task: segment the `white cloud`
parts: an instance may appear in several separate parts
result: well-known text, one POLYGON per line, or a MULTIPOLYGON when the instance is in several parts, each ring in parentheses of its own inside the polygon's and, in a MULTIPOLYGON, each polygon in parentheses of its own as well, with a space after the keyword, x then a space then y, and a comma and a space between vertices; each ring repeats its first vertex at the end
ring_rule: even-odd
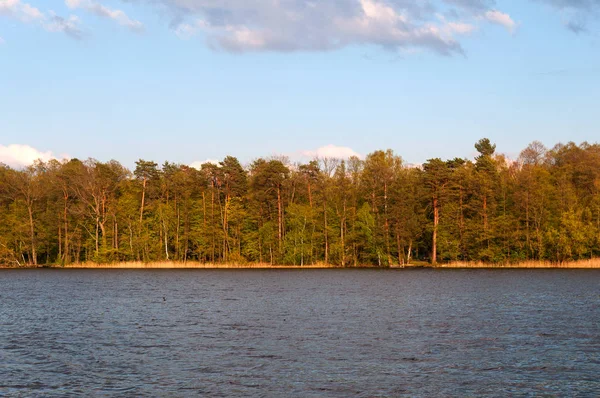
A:
POLYGON ((4 44, 5 42, 5 41, 1 36, 0 38, 0 45, 4 44))
POLYGON ((302 150, 301 155, 305 157, 316 158, 331 158, 346 159, 355 156, 362 159, 362 155, 361 155, 352 149, 348 147, 338 146, 330 144, 319 148, 315 150, 303 151, 302 150))
POLYGON ((25 3, 22 7, 21 11, 22 11, 24 17, 28 20, 39 20, 44 18, 44 16, 42 12, 38 9, 37 8, 25 3))
POLYGON ((421 169, 422 171, 423 165, 422 163, 406 163, 402 165, 408 169, 421 169))
MULTIPOLYGON (((511 15, 495 8, 497 0, 134 0, 123 0, 133 6, 143 3, 155 7, 162 15, 166 11, 171 18, 171 26, 179 38, 186 39, 200 34, 211 48, 235 52, 264 51, 286 52, 297 51, 328 51, 356 45, 370 45, 404 53, 411 53, 426 50, 444 55, 463 54, 460 37, 473 33, 483 21, 499 25, 514 34, 519 25, 511 15)), ((49 11, 42 11, 21 0, 0 0, 0 15, 8 16, 26 23, 36 22, 49 31, 61 31, 75 38, 83 37, 78 17, 60 17, 49 11)), ((547 4, 563 14, 565 26, 576 33, 586 32, 588 19, 596 18, 600 9, 600 0, 530 0, 530 2, 547 4)), ((121 10, 105 6, 103 0, 63 0, 69 8, 82 10, 113 21, 131 30, 139 32, 144 30, 144 25, 121 10)))
POLYGON ((457 22, 448 22, 446 25, 448 29, 452 32, 454 32, 460 34, 469 34, 473 32, 477 29, 476 26, 467 23, 457 22))
POLYGON ((82 32, 79 27, 79 19, 75 16, 71 15, 67 19, 57 15, 51 10, 46 14, 30 4, 21 2, 21 0, 0 0, 0 15, 7 16, 25 23, 35 23, 41 26, 46 30, 50 32, 62 32, 74 38, 78 39, 83 36, 82 32))
POLYGON ((497 10, 490 10, 484 13, 485 19, 491 23, 497 24, 502 26, 507 29, 510 33, 514 33, 516 29, 517 25, 515 21, 507 14, 497 10))
POLYGON ((20 5, 20 1, 18 0, 1 0, 0 3, 0 15, 10 15, 16 12, 19 5, 20 5))
POLYGON ((207 163, 212 164, 219 166, 220 164, 221 163, 217 160, 211 159, 207 159, 203 161, 195 161, 189 164, 189 166, 195 169, 200 170, 202 165, 207 163))
POLYGON ((443 30, 447 33, 446 34, 451 36, 454 33, 463 35, 467 35, 477 30, 477 26, 470 23, 463 22, 457 21, 448 21, 446 17, 442 14, 436 14, 436 18, 442 23, 443 30))
POLYGON ((182 23, 178 25, 175 29, 175 34, 181 39, 189 39, 193 36, 197 34, 201 29, 206 29, 205 22, 199 19, 192 24, 186 23, 182 23))
POLYGON ((123 11, 118 9, 112 9, 92 0, 65 0, 65 4, 71 9, 83 9, 97 16, 111 19, 120 25, 126 27, 131 30, 139 32, 143 30, 144 26, 140 21, 132 19, 123 11))
POLYGON ((34 161, 40 159, 43 161, 48 161, 52 159, 57 159, 51 151, 42 152, 28 145, 14 144, 5 146, 0 144, 0 163, 4 163, 12 167, 19 167, 28 166, 34 163, 34 161))
POLYGON ((83 33, 80 27, 80 21, 78 17, 74 15, 71 15, 66 19, 51 12, 49 12, 49 21, 42 23, 45 29, 50 32, 62 32, 75 39, 80 39, 83 37, 83 33))
POLYGON ((235 52, 260 51, 329 51, 353 45, 375 45, 391 50, 402 50, 425 49, 445 55, 449 55, 463 52, 457 36, 470 33, 476 29, 469 21, 476 21, 474 17, 464 20, 445 21, 438 18, 434 8, 428 1, 416 2, 412 0, 350 0, 338 1, 286 0, 269 1, 259 0, 163 0, 173 14, 173 29, 178 36, 186 39, 201 32, 210 47, 235 52))
POLYGON ((19 20, 23 22, 31 22, 44 19, 44 15, 38 8, 34 7, 27 3, 23 3, 19 0, 0 0, 0 15, 10 16, 19 20))

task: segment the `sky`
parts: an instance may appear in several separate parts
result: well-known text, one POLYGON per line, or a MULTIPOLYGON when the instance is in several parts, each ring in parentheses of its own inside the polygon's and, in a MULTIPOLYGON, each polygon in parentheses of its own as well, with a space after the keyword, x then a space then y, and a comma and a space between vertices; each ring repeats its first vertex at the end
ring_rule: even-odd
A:
POLYGON ((316 157, 364 156, 376 150, 391 148, 408 163, 420 163, 432 158, 474 157, 474 142, 485 136, 497 145, 497 150, 514 159, 531 142, 537 140, 552 148, 557 142, 597 142, 600 137, 600 0, 101 0, 0 0, 0 161, 18 168, 38 158, 116 159, 129 168, 139 159, 195 165, 233 155, 245 164, 259 157, 284 155, 297 162, 316 157))

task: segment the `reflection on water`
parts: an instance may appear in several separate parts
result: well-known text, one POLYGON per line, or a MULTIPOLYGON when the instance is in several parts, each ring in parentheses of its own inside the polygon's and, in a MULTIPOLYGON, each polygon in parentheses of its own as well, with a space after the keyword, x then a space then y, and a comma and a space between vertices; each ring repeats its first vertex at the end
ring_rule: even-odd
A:
POLYGON ((120 270, 3 270, 0 274, 0 395, 14 396, 113 395, 146 396, 208 396, 329 397, 510 395, 591 396, 600 392, 600 271, 454 270, 442 271, 368 270, 264 271, 197 270, 129 271, 120 270))

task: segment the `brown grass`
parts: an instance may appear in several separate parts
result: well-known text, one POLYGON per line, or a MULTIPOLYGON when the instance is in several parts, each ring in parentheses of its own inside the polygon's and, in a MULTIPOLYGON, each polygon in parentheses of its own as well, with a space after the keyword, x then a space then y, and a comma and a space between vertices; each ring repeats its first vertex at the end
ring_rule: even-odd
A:
MULTIPOLYGON (((314 265, 295 266, 277 265, 272 265, 268 263, 211 263, 189 262, 180 262, 163 261, 159 262, 151 262, 147 263, 141 262, 125 262, 101 264, 88 262, 65 265, 63 268, 94 269, 320 269, 339 268, 341 267, 329 264, 329 265, 323 263, 314 265)), ((55 268, 61 268, 59 265, 55 268)))
POLYGON ((499 263, 495 264, 491 263, 475 262, 454 262, 446 264, 441 264, 436 267, 439 268, 509 268, 532 269, 600 269, 600 258, 593 259, 564 262, 530 261, 526 261, 515 263, 499 263))
MULTIPOLYGON (((268 263, 211 263, 162 261, 145 263, 141 262, 96 263, 90 262, 69 264, 64 266, 57 265, 39 266, 40 267, 77 269, 325 269, 358 268, 378 268, 371 265, 348 266, 344 267, 332 264, 319 263, 312 265, 297 266, 285 265, 272 265, 268 263)), ((600 269, 600 258, 559 263, 539 261, 527 261, 515 263, 497 263, 471 262, 454 262, 432 266, 424 263, 412 264, 391 268, 405 268, 426 267, 448 269, 528 269, 600 269)), ((36 268, 32 266, 15 267, 0 264, 0 268, 36 268)))

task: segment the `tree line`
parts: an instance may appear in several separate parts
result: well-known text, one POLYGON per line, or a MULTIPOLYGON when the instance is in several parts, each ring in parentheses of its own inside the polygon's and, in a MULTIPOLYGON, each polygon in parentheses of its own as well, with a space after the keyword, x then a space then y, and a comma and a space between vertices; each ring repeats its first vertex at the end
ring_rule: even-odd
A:
POLYGON ((218 164, 204 163, 199 170, 185 165, 139 160, 132 172, 116 161, 102 162, 94 159, 38 162, 28 168, 16 169, 0 164, 0 264, 15 265, 67 264, 76 262, 167 261, 225 263, 255 262, 290 265, 330 264, 343 266, 370 265, 385 266, 404 264, 417 260, 434 263, 453 261, 516 262, 525 260, 566 261, 600 256, 600 144, 559 144, 549 150, 537 141, 529 145, 514 162, 496 152, 496 147, 485 137, 475 144, 478 155, 473 161, 457 158, 451 160, 431 159, 419 167, 407 165, 392 150, 376 151, 362 159, 316 159, 304 164, 292 164, 285 158, 259 158, 245 167, 234 157, 228 156, 218 164))

